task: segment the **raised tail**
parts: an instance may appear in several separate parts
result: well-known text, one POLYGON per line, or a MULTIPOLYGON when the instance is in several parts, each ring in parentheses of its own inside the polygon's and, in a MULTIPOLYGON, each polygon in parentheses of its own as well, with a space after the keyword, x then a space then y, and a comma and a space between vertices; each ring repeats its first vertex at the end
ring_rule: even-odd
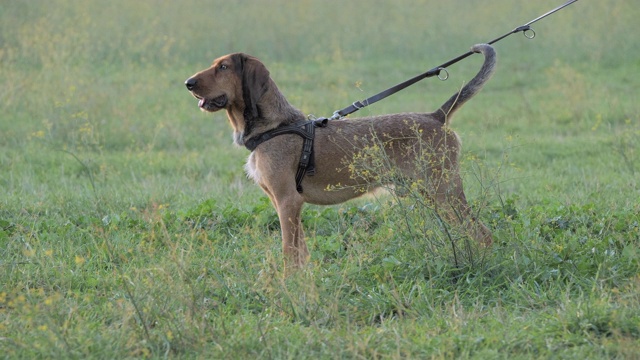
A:
POLYGON ((476 44, 471 49, 471 51, 484 54, 485 60, 481 68, 474 78, 465 85, 460 91, 456 93, 450 98, 436 111, 433 114, 440 122, 445 123, 451 118, 455 111, 459 109, 464 103, 477 94, 494 73, 496 62, 496 53, 493 47, 488 44, 476 44))

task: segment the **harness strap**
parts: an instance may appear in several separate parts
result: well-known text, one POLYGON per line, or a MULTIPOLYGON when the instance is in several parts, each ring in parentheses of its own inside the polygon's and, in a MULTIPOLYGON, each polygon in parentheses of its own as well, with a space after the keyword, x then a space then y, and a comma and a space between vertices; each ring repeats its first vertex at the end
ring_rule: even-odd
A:
POLYGON ((303 190, 301 184, 303 178, 307 172, 312 177, 315 173, 315 162, 313 149, 313 145, 315 134, 315 125, 311 122, 307 122, 304 127, 307 135, 303 137, 303 146, 301 156, 299 162, 298 168, 295 179, 296 179, 296 189, 298 193, 302 193, 303 190))
POLYGON ((327 119, 323 118, 321 119, 301 122, 291 125, 285 125, 261 134, 246 141, 245 146, 248 150, 253 151, 262 143, 280 135, 289 134, 295 134, 303 137, 303 146, 295 178, 296 180, 296 189, 300 194, 303 191, 301 183, 305 175, 314 176, 315 172, 314 150, 313 146, 315 135, 315 127, 325 127, 327 124, 327 119))

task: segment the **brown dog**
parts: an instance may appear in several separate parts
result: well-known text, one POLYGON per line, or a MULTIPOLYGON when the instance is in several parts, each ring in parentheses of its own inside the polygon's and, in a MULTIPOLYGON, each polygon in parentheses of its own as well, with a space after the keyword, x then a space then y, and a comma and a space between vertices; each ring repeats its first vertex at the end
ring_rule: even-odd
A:
MULTIPOLYGON (((296 134, 280 135, 260 144, 249 156, 246 166, 247 173, 268 195, 277 211, 281 227, 284 253, 287 260, 298 266, 304 265, 309 257, 301 222, 301 213, 304 203, 327 205, 341 203, 392 182, 395 173, 421 184, 421 194, 434 201, 435 208, 444 210, 450 222, 463 226, 466 232, 481 245, 487 246, 492 243, 492 234, 480 221, 475 219, 466 200, 458 170, 459 140, 456 134, 448 128, 448 121, 458 108, 477 93, 493 74, 496 61, 495 51, 489 44, 474 45, 471 50, 484 54, 485 61, 477 75, 433 113, 406 113, 329 121, 327 126, 315 130, 315 176, 304 176, 301 184, 304 191, 296 191, 296 175, 303 146, 303 138, 296 134), (390 168, 376 170, 366 166, 376 162, 370 152, 378 148, 379 156, 390 168)), ((234 143, 243 145, 270 130, 305 120, 306 116, 288 102, 270 77, 268 69, 257 59, 241 53, 236 53, 217 58, 210 67, 190 77, 184 84, 199 101, 199 106, 203 111, 212 112, 225 109, 234 131, 234 143)))

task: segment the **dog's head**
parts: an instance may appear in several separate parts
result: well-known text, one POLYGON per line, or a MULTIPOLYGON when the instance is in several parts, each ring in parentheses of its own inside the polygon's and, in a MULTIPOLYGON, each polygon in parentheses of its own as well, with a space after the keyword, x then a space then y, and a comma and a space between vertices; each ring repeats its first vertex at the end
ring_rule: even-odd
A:
POLYGON ((268 89, 269 81, 269 72, 263 64, 256 58, 242 53, 234 53, 216 59, 210 67, 193 75, 185 81, 186 87, 199 102, 199 107, 204 111, 213 112, 223 109, 242 109, 244 117, 248 120, 259 117, 258 102, 268 89))

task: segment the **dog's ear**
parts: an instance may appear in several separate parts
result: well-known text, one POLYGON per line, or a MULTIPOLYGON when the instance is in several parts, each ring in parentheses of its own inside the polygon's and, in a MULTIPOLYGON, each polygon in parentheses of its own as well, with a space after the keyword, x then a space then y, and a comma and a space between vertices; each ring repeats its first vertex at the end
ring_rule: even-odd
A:
POLYGON ((238 65, 236 67, 241 73, 243 98, 245 105, 244 115, 245 121, 254 119, 260 117, 258 102, 268 89, 270 77, 269 70, 257 59, 245 54, 240 53, 234 55, 234 60, 238 65))

